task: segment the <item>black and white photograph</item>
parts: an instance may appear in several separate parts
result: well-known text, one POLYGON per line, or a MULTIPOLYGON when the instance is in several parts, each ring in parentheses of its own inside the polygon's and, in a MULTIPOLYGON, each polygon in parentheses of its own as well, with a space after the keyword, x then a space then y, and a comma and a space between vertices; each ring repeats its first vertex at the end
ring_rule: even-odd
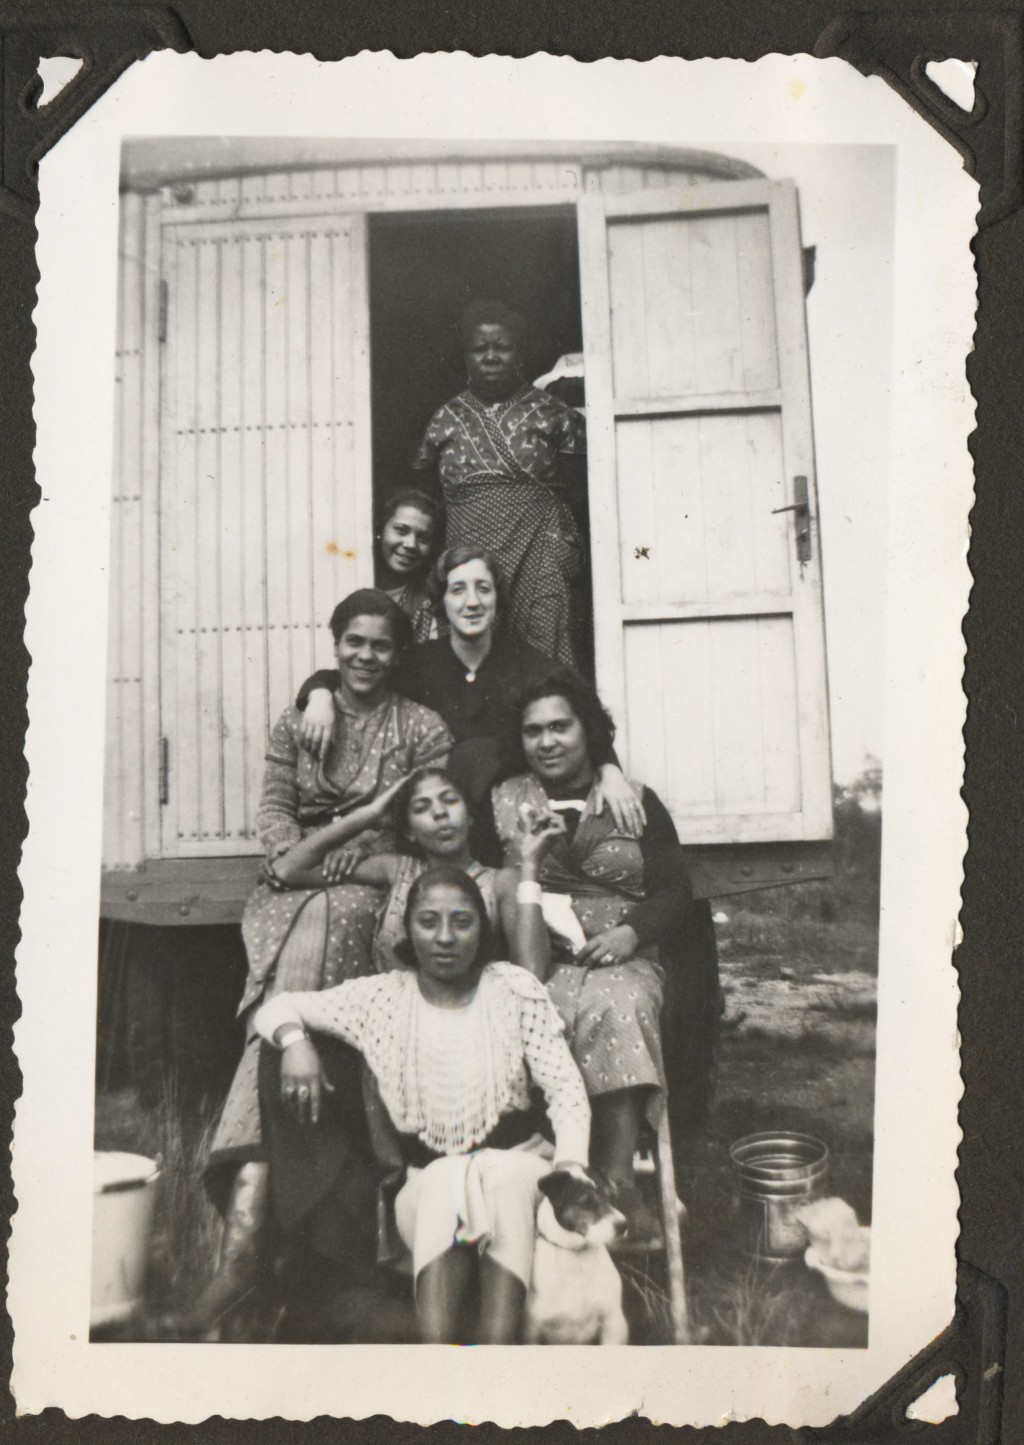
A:
MULTIPOLYGON (((867 1355, 877 1311, 876 1056, 884 1015, 883 850, 904 850, 915 794, 896 780, 903 833, 890 842, 891 665, 933 637, 893 636, 894 371, 900 350, 898 145, 791 136, 580 135, 277 133, 247 127, 125 132, 118 138, 110 350, 91 360, 109 388, 103 574, 103 757, 94 757, 97 933, 80 943, 95 1013, 79 1039, 92 1064, 92 1155, 87 1344, 101 1353, 143 1345, 155 1371, 165 1357, 279 1360, 278 1346, 575 1346, 662 1347, 867 1355)), ((807 82, 787 70, 787 104, 798 104, 807 82)))

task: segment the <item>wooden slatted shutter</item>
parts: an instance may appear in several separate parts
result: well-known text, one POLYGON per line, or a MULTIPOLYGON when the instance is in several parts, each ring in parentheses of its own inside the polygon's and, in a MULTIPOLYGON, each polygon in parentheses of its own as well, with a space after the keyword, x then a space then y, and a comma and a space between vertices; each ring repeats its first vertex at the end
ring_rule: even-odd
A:
POLYGON ((580 202, 580 241, 585 347, 598 684, 620 727, 620 746, 630 769, 663 796, 687 844, 821 839, 831 835, 831 776, 821 579, 798 210, 795 190, 789 182, 739 181, 627 194, 590 194, 580 202))
POLYGON ((315 217, 167 225, 163 238, 163 274, 167 288, 161 432, 161 731, 168 744, 161 852, 167 857, 258 852, 254 824, 269 729, 309 671, 330 661, 326 626, 335 603, 355 586, 372 585, 368 329, 365 217, 315 217))

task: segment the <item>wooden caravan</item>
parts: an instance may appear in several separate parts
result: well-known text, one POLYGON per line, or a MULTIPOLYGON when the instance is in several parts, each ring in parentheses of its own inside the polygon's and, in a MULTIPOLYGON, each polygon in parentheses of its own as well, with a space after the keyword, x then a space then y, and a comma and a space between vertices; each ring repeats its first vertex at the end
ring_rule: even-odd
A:
POLYGON ((567 352, 585 353, 595 678, 619 725, 619 754, 670 806, 704 897, 825 874, 832 821, 825 651, 798 200, 794 188, 721 156, 646 147, 533 146, 511 149, 288 142, 251 141, 186 142, 177 161, 166 142, 127 143, 122 197, 103 904, 106 916, 149 923, 216 923, 237 919, 257 867, 254 819, 268 729, 310 670, 331 663, 327 622, 336 600, 373 580, 374 501, 408 463, 429 413, 464 383, 452 322, 469 294, 495 294, 499 276, 538 334, 538 374, 567 352))

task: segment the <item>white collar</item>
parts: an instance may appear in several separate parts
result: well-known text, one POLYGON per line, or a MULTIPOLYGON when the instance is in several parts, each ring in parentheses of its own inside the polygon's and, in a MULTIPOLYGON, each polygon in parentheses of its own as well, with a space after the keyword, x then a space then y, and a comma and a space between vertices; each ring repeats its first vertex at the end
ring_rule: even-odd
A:
POLYGON ((537 1235, 556 1247, 574 1252, 580 1252, 591 1247, 583 1236, 576 1232, 564 1229, 557 1220, 550 1200, 546 1197, 542 1199, 537 1214, 536 1223, 537 1235))

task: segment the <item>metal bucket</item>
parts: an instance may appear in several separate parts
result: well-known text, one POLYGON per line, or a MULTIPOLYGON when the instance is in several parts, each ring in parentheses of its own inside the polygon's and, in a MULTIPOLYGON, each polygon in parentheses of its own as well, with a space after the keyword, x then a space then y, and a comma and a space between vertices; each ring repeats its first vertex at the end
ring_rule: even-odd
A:
POLYGON ((149 1240, 160 1174, 158 1162, 144 1156, 127 1153, 97 1151, 94 1155, 94 1182, 92 1276, 90 1323, 94 1330, 128 1320, 140 1306, 148 1256, 149 1240))
POLYGON ((755 1254, 765 1259, 780 1260, 799 1256, 809 1244, 806 1229, 796 1217, 796 1211, 822 1192, 829 1169, 829 1150, 823 1142, 809 1135, 786 1131, 772 1131, 746 1136, 732 1145, 730 1152, 743 1219, 755 1254))

